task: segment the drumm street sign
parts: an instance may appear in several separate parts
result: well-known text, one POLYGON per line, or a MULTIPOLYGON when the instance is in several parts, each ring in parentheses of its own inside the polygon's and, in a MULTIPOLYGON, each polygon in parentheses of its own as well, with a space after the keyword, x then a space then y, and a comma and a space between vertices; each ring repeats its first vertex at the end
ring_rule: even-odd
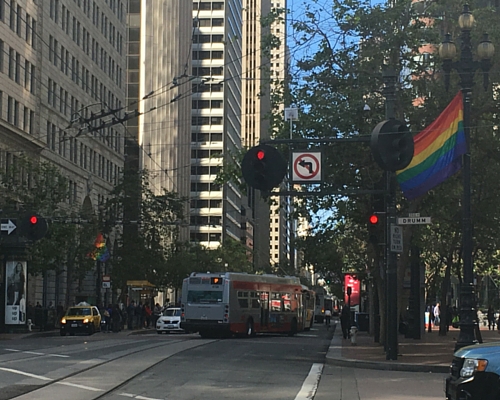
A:
POLYGON ((16 223, 9 219, 1 219, 1 228, 0 230, 3 232, 7 232, 7 235, 9 235, 17 228, 16 223))
POLYGON ((431 224, 431 217, 420 217, 420 213, 412 213, 407 217, 398 218, 397 221, 399 225, 414 225, 427 224, 431 224))
POLYGON ((391 248, 390 249, 391 252, 402 253, 403 251, 403 230, 400 226, 396 225, 391 225, 390 229, 391 233, 390 244, 391 248))

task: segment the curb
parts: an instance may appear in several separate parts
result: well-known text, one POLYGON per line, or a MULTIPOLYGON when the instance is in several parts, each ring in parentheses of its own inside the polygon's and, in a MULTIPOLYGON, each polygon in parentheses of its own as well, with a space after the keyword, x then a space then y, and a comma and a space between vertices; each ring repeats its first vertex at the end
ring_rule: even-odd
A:
POLYGON ((450 369, 450 365, 439 364, 433 365, 417 364, 399 363, 367 361, 352 359, 329 357, 327 356, 326 362, 331 365, 344 367, 366 369, 372 369, 390 371, 415 372, 438 373, 449 373, 450 369))

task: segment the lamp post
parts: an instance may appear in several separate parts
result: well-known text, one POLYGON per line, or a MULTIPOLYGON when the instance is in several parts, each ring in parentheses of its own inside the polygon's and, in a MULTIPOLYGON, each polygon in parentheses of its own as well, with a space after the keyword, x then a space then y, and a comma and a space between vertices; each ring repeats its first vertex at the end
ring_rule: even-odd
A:
POLYGON ((473 57, 470 32, 474 23, 474 19, 466 3, 458 20, 461 31, 460 57, 458 61, 452 61, 456 54, 456 48, 451 39, 451 35, 447 34, 444 41, 439 48, 439 53, 443 60, 443 69, 445 73, 445 86, 448 90, 450 72, 454 69, 459 73, 463 102, 463 126, 466 143, 466 152, 463 156, 463 201, 462 206, 463 242, 463 280, 460 292, 460 333, 455 348, 457 350, 465 346, 477 343, 475 336, 475 329, 478 328, 475 306, 476 300, 474 291, 472 250, 473 244, 471 216, 471 166, 470 139, 471 95, 474 77, 476 70, 481 69, 483 73, 483 84, 486 91, 488 84, 488 72, 491 67, 491 59, 494 53, 494 46, 488 39, 488 35, 484 34, 483 39, 479 45, 477 51, 480 61, 475 61, 473 57))

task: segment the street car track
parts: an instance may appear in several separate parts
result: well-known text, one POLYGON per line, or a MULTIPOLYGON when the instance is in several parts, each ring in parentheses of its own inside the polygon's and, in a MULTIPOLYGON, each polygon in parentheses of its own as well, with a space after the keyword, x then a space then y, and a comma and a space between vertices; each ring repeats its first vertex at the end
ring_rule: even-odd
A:
MULTIPOLYGON (((39 385, 25 385, 29 390, 22 392, 22 384, 19 393, 15 398, 21 400, 26 400, 35 398, 39 400, 51 400, 71 389, 71 400, 89 400, 100 399, 123 386, 163 361, 180 352, 215 342, 216 340, 193 339, 175 342, 168 342, 160 345, 156 342, 147 346, 143 346, 139 349, 125 350, 118 352, 108 360, 98 359, 99 363, 90 366, 86 366, 82 369, 57 378, 51 378, 44 376, 37 377, 45 382, 39 385)), ((5 367, 4 371, 27 376, 32 379, 38 379, 34 374, 27 374, 22 371, 16 371, 5 367)))

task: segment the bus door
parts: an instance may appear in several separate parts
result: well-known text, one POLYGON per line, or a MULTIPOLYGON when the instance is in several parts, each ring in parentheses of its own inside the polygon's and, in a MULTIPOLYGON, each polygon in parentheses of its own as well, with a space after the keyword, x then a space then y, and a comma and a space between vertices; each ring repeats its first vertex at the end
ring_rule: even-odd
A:
POLYGON ((261 317, 261 321, 260 322, 262 327, 268 327, 269 323, 269 292, 260 292, 261 317))

